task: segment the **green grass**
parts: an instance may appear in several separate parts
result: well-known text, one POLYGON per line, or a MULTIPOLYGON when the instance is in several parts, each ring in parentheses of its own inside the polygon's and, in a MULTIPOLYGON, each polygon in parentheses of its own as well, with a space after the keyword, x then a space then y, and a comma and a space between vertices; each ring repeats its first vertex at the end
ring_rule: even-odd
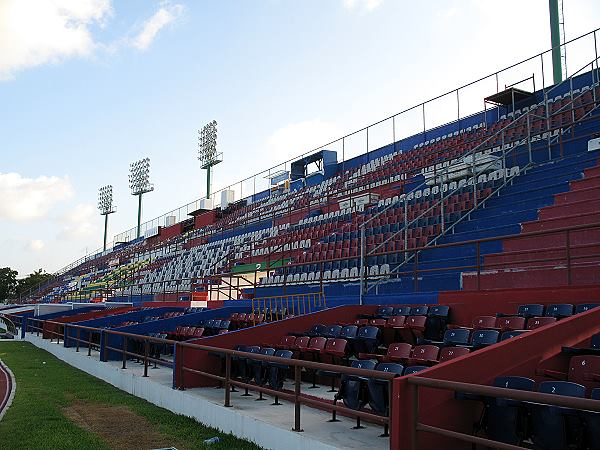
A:
POLYGON ((171 412, 124 392, 65 363, 43 350, 24 342, 0 343, 0 358, 12 371, 16 380, 17 388, 14 400, 0 424, 0 449, 110 449, 109 445, 99 435, 78 426, 64 416, 62 410, 73 402, 78 401, 107 405, 124 406, 145 419, 161 434, 186 449, 216 448, 259 449, 256 445, 202 425, 192 419, 171 412), (208 446, 203 444, 203 440, 219 435, 221 442, 208 446))

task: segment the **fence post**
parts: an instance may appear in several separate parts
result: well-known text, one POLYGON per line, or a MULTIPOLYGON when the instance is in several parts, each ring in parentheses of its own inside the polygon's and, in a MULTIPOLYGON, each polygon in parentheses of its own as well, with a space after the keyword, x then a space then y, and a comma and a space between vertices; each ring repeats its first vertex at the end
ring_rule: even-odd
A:
POLYGON ((227 353, 225 359, 225 400, 224 407, 231 407, 230 396, 230 389, 231 367, 231 354, 227 353))
POLYGON ((294 381, 295 385, 294 390, 294 426, 293 431, 298 432, 302 432, 300 416, 301 412, 301 405, 299 399, 300 393, 301 371, 301 366, 294 366, 294 381))
POLYGON ((149 345, 149 340, 146 338, 144 342, 144 373, 143 377, 148 377, 148 365, 149 345))
POLYGON ((125 337, 123 337, 123 344, 122 349, 123 353, 122 360, 122 369, 126 369, 126 364, 127 356, 126 352, 128 347, 128 339, 125 335, 125 337))
POLYGON ((79 352, 80 350, 80 330, 81 329, 77 328, 76 335, 76 352, 79 352))

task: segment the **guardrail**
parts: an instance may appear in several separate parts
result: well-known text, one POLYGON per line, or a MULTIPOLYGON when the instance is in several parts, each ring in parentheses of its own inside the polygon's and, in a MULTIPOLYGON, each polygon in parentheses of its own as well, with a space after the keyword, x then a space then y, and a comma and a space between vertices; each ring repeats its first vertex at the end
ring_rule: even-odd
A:
POLYGON ((296 359, 290 359, 251 353, 188 342, 183 342, 112 330, 32 318, 26 321, 27 331, 49 336, 51 343, 55 338, 57 345, 62 339, 64 347, 75 342, 75 351, 79 352, 81 347, 88 347, 88 356, 92 356, 92 350, 98 350, 100 361, 107 361, 111 350, 122 355, 122 369, 126 369, 128 359, 138 359, 144 363, 143 377, 149 377, 148 367, 152 364, 159 365, 173 369, 176 373, 173 389, 183 390, 187 389, 183 374, 189 373, 217 381, 224 386, 224 407, 232 407, 231 393, 234 387, 245 389, 275 397, 275 405, 280 398, 294 403, 294 422, 292 430, 298 432, 303 431, 301 425, 301 406, 303 405, 331 412, 334 418, 338 414, 383 425, 387 432, 392 414, 393 381, 398 376, 392 373, 296 359), (321 399, 306 395, 301 392, 302 374, 303 369, 315 371, 320 370, 338 373, 342 375, 364 377, 388 381, 390 414, 386 416, 363 410, 354 410, 326 399, 321 399), (232 376, 232 360, 235 356, 270 363, 293 370, 294 391, 273 389, 264 386, 245 382, 232 376), (194 367, 186 359, 186 352, 192 350, 206 352, 224 359, 225 365, 224 374, 217 374, 194 367), (152 356, 152 345, 172 347, 177 363, 152 356), (109 336, 117 336, 124 339, 120 347, 109 346, 109 336), (131 351, 129 344, 134 342, 141 343, 140 352, 131 351), (71 336, 70 330, 75 330, 75 336, 71 336))

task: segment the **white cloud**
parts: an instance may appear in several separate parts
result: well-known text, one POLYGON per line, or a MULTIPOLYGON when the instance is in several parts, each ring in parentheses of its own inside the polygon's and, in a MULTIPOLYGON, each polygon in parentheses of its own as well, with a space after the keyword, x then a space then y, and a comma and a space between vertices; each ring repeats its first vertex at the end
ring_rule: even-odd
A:
POLYGON ((343 0, 343 4, 346 9, 353 10, 361 10, 365 11, 370 12, 374 10, 383 4, 383 0, 343 0))
POLYGON ((332 141, 342 135, 342 131, 337 125, 317 119, 315 119, 289 124, 277 130, 267 138, 267 146, 270 154, 276 153, 282 160, 297 156, 303 153, 307 153, 321 145, 332 141))
POLYGON ((112 14, 111 0, 1 0, 0 5, 0 79, 11 79, 18 72, 27 68, 49 63, 55 63, 70 57, 90 55, 96 47, 90 28, 93 24, 103 26, 105 19, 112 14))
POLYGON ((66 213, 59 220, 64 224, 58 236, 60 239, 67 240, 77 240, 89 238, 98 232, 97 219, 94 206, 90 204, 78 204, 70 211, 66 213))
POLYGON ((0 173, 0 219, 19 221, 38 219, 46 216, 52 207, 59 202, 69 199, 73 195, 71 184, 68 178, 41 176, 35 179, 23 178, 19 173, 0 173))
POLYGON ((39 239, 34 239, 30 241, 29 241, 26 247, 28 249, 32 251, 37 252, 41 251, 45 246, 45 242, 39 239))
POLYGON ((169 2, 162 2, 160 8, 154 15, 144 22, 142 29, 136 37, 132 40, 131 44, 139 50, 143 51, 147 50, 152 43, 159 31, 171 23, 178 19, 183 11, 183 6, 180 4, 173 4, 169 2))

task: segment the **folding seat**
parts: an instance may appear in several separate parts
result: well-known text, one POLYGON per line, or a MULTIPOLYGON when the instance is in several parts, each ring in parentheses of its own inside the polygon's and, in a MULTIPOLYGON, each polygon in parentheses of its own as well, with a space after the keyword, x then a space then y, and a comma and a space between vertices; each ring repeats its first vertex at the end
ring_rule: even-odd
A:
POLYGON ((417 365, 418 366, 414 366, 406 367, 403 373, 403 376, 410 375, 426 369, 430 367, 429 366, 425 366, 417 365))
MULTIPOLYGON (((355 375, 347 375, 343 374, 341 378, 340 388, 334 397, 334 405, 340 400, 342 400, 345 406, 354 410, 359 410, 365 406, 368 402, 365 379, 355 375)), ((351 367, 369 370, 374 370, 376 365, 375 362, 368 360, 356 360, 352 362, 351 367)), ((360 428, 360 418, 357 418, 357 426, 354 428, 360 428)), ((335 410, 331 421, 336 421, 335 410)))
POLYGON ((339 337, 340 334, 342 329, 342 326, 338 325, 334 325, 327 327, 325 331, 320 335, 328 339, 331 338, 335 338, 339 337))
POLYGON ((307 348, 310 341, 310 337, 306 336, 298 336, 300 337, 296 337, 294 344, 290 345, 289 351, 290 350, 291 350, 296 353, 295 354, 299 356, 302 352, 303 350, 307 348))
POLYGON ((409 306, 401 306, 397 307, 394 307, 393 314, 393 316, 406 316, 410 315, 411 307, 409 306))
POLYGON ((510 317, 498 317, 496 320, 495 328, 502 332, 507 331, 521 330, 525 329, 525 318, 518 316, 514 316, 510 317))
POLYGON ((526 318, 526 319, 537 316, 543 316, 544 310, 544 306, 540 304, 525 304, 518 307, 517 315, 526 318))
MULTIPOLYGON (((279 363, 269 362, 267 364, 269 371, 269 386, 273 389, 278 390, 282 389, 285 378, 285 375, 289 367, 288 365, 279 363)), ((273 356, 287 359, 291 359, 293 355, 293 352, 289 350, 277 350, 273 356)), ((275 404, 278 404, 277 397, 275 399, 275 404)))
MULTIPOLYGON (((240 376, 245 383, 248 383, 252 379, 253 373, 250 366, 248 362, 248 356, 239 356, 233 361, 236 366, 236 371, 240 376)), ((248 346, 239 350, 249 354, 260 352, 260 346, 248 346)), ((245 396, 249 396, 248 391, 246 388, 245 396)))
POLYGON ((444 305, 437 305, 429 308, 425 325, 424 337, 427 339, 440 339, 446 328, 449 315, 449 307, 444 305))
POLYGON ((511 331, 506 331, 502 332, 500 339, 500 341, 505 341, 503 340, 509 339, 524 333, 527 330, 509 330, 511 331))
POLYGON ((599 304, 593 303, 587 303, 585 304, 580 304, 575 307, 575 312, 576 314, 587 311, 590 309, 592 309, 599 306, 599 304))
MULTIPOLYGON (((389 403, 390 397, 390 382, 391 381, 373 378, 368 378, 367 381, 368 399, 369 407, 376 413, 388 417, 390 407, 389 403)), ((378 363, 374 370, 396 374, 398 376, 402 375, 404 368, 401 364, 391 363, 378 363)), ((384 433, 379 437, 385 437, 389 436, 389 424, 384 424, 384 433)))
POLYGON ((441 347, 452 346, 469 346, 470 329, 449 329, 444 333, 443 342, 437 342, 431 341, 423 342, 430 344, 437 345, 441 347))
MULTIPOLYGON (((294 336, 283 336, 278 344, 272 346, 276 349, 287 350, 293 348, 297 338, 294 336)), ((268 343, 263 345, 268 346, 268 343)))
POLYGON ((410 316, 417 316, 422 315, 424 316, 428 314, 429 308, 428 306, 420 305, 422 306, 411 307, 410 314, 410 316))
POLYGON ((327 338, 319 336, 320 337, 312 337, 309 342, 306 348, 301 350, 301 357, 304 359, 308 359, 314 361, 318 361, 318 355, 324 348, 327 342, 327 338))
MULTIPOLYGON (((582 426, 573 410, 567 408, 536 404, 530 404, 531 416, 531 438, 536 448, 542 448, 546 450, 561 450, 574 447, 581 448, 581 438, 583 434, 582 426)), ((585 387, 576 383, 564 381, 548 381, 540 383, 539 388, 540 393, 552 394, 582 398, 585 397, 585 387)))
POLYGON ((407 342, 414 343, 421 339, 425 330, 425 326, 427 317, 423 315, 412 315, 407 317, 403 326, 399 327, 394 327, 397 331, 401 337, 403 341, 407 342))
POLYGON ((470 345, 474 350, 486 347, 494 344, 498 342, 499 336, 499 332, 496 330, 478 330, 473 332, 471 339, 470 345))
POLYGON ((546 325, 554 323, 557 319, 554 317, 531 317, 527 322, 527 330, 533 330, 546 325))
MULTIPOLYGON (((527 410, 522 402, 500 397, 475 396, 470 394, 463 394, 456 397, 470 400, 478 400, 483 402, 484 406, 484 410, 479 424, 476 425, 475 430, 483 428, 486 434, 490 439, 508 444, 517 445, 522 445, 523 441, 527 439, 529 432, 527 410)), ((535 383, 532 379, 516 376, 504 376, 495 378, 493 385, 494 387, 498 387, 516 390, 532 391, 535 383)))
MULTIPOLYGON (((581 413, 585 426, 586 432, 587 444, 589 449, 596 449, 600 448, 600 414, 597 412, 592 412, 584 411, 581 413)), ((594 400, 600 400, 600 387, 592 390, 590 398, 594 400)))
MULTIPOLYGON (((322 336, 326 332, 328 327, 326 325, 320 324, 316 324, 311 327, 309 331, 305 333, 300 333, 301 336, 315 337, 322 336)), ((295 333, 291 333, 289 334, 293 334, 295 333)))
MULTIPOLYGON (((247 363, 252 371, 252 377, 257 385, 262 386, 267 380, 268 372, 269 370, 267 361, 254 360, 248 357, 247 363)), ((275 352, 274 348, 267 347, 265 348, 261 348, 258 354, 269 356, 274 356, 275 352)), ((259 400, 262 400, 262 393, 260 393, 259 400)))
POLYGON ((350 338, 351 349, 352 353, 356 355, 360 353, 373 353, 380 343, 380 332, 379 328, 372 326, 364 326, 359 328, 356 338, 350 338))
POLYGON ((470 353, 470 349, 465 347, 448 346, 441 349, 439 354, 439 358, 438 362, 440 363, 451 360, 460 356, 470 353))
POLYGON ((409 359, 407 361, 406 365, 432 365, 438 363, 438 357, 440 350, 440 348, 434 345, 418 345, 412 348, 409 359))
POLYGON ((406 318, 405 316, 393 316, 389 318, 388 317, 385 327, 388 328, 400 328, 404 326, 406 318))
POLYGON ((546 317, 555 317, 556 319, 560 319, 568 317, 572 315, 574 309, 572 304, 552 304, 547 307, 545 314, 546 317))

